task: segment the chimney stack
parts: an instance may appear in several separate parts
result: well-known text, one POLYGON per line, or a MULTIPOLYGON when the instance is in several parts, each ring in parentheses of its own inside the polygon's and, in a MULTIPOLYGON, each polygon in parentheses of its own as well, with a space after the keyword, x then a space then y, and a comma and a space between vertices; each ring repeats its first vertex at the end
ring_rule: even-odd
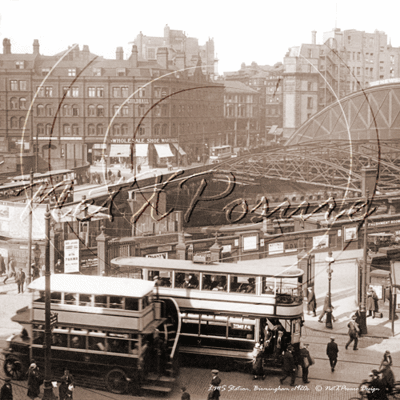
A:
POLYGON ((317 32, 316 31, 312 31, 312 44, 316 44, 316 36, 317 32))
POLYGON ((185 53, 180 52, 176 54, 175 64, 178 69, 181 70, 185 68, 185 53))
POLYGON ((6 38, 4 38, 3 41, 3 54, 11 54, 11 44, 10 39, 6 38))
POLYGON ((157 63, 163 67, 161 68, 168 69, 168 49, 165 47, 159 47, 157 51, 157 63))
POLYGON ((76 45, 76 47, 74 43, 74 47, 75 46, 72 51, 72 54, 73 60, 77 60, 79 57, 79 45, 76 45))
POLYGON ((136 45, 133 45, 132 48, 132 53, 130 58, 131 62, 131 67, 136 68, 138 67, 138 49, 136 45))
POLYGON ((89 56, 90 54, 88 45, 83 45, 82 53, 83 59, 84 62, 88 63, 89 61, 89 56))
POLYGON ((33 46, 33 53, 34 55, 38 55, 40 54, 39 52, 39 48, 40 48, 38 39, 34 39, 33 46))
POLYGON ((117 47, 116 52, 116 60, 123 60, 123 48, 121 47, 117 47))

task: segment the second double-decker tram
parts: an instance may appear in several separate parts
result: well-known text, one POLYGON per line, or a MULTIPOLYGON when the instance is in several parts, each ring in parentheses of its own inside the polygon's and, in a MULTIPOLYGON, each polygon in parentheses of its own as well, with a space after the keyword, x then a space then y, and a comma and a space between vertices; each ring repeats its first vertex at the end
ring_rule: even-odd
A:
POLYGON ((135 257, 120 257, 111 261, 120 275, 130 274, 142 279, 156 282, 156 290, 161 299, 173 298, 176 302, 181 325, 179 339, 180 353, 193 354, 242 360, 250 360, 255 343, 264 343, 266 356, 270 365, 279 364, 281 353, 290 342, 297 350, 300 341, 303 312, 302 279, 303 271, 294 266, 278 267, 273 265, 273 261, 267 260, 261 267, 258 259, 258 266, 253 262, 198 264, 191 261, 135 257))

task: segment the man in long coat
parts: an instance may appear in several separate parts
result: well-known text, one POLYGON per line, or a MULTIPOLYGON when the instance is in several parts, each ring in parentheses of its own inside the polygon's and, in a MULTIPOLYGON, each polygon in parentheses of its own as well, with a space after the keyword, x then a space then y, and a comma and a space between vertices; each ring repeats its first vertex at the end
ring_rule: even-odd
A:
POLYGON ((283 356, 283 377, 279 380, 282 385, 284 381, 289 375, 291 377, 291 381, 290 386, 295 386, 296 367, 294 359, 292 352, 293 352, 293 346, 289 345, 283 356))
POLYGON ((316 317, 316 309, 317 305, 316 302, 315 293, 312 287, 308 287, 307 300, 307 310, 309 315, 312 311, 314 317, 316 317))
POLYGON ((302 375, 303 383, 307 384, 308 382, 309 384, 308 376, 309 368, 313 363, 313 361, 309 352, 308 348, 309 344, 304 344, 302 348, 300 350, 300 364, 302 368, 302 375))
POLYGON ((379 310, 378 301, 378 297, 372 286, 370 286, 368 291, 367 292, 367 304, 368 316, 373 316, 371 317, 375 318, 375 313, 380 311, 379 310))
POLYGON ((331 368, 331 371, 334 372, 336 364, 337 364, 338 353, 339 351, 337 344, 335 341, 335 337, 331 336, 331 340, 328 344, 327 346, 326 353, 329 359, 331 368))

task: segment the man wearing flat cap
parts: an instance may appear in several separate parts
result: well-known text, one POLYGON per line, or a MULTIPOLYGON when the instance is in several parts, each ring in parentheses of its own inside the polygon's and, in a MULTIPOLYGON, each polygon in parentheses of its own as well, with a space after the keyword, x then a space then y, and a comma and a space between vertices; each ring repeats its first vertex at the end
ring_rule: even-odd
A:
POLYGON ((218 400, 220 397, 220 392, 219 388, 221 383, 221 380, 219 376, 218 377, 219 372, 216 368, 211 371, 212 375, 211 386, 210 391, 208 396, 208 400, 218 400))
POLYGON ((337 359, 339 350, 337 345, 335 341, 335 337, 331 335, 330 340, 331 340, 328 344, 327 346, 326 353, 329 359, 331 368, 331 371, 334 372, 336 364, 337 364, 337 359))
POLYGON ((13 400, 12 388, 11 383, 11 378, 9 377, 4 378, 5 382, 0 391, 0 399, 3 400, 13 400))

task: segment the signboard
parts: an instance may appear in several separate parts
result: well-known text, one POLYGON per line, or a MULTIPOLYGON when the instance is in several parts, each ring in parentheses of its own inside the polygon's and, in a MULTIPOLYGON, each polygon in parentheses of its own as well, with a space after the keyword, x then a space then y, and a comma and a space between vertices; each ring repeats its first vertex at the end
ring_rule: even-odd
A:
POLYGON ((233 323, 231 324, 232 328, 232 329, 236 329, 241 330, 251 331, 253 330, 253 326, 248 324, 243 324, 233 323))
POLYGON ((270 243, 268 246, 268 250, 269 254, 274 254, 283 253, 284 249, 284 243, 282 242, 278 242, 280 243, 270 243))
POLYGON ((229 243, 229 245, 222 245, 222 253, 227 253, 232 251, 232 247, 229 243))
POLYGON ((178 138, 114 138, 110 140, 111 143, 122 144, 128 144, 132 143, 141 144, 154 144, 175 143, 179 143, 178 138))
POLYGON ((164 253, 148 254, 144 257, 147 258, 153 258, 164 259, 168 259, 168 253, 166 252, 162 252, 164 253))
POLYGON ((317 236, 313 237, 313 248, 327 248, 329 245, 329 235, 320 235, 322 236, 317 236))
POLYGON ((195 253, 193 256, 193 262, 196 263, 200 263, 207 264, 211 262, 211 252, 208 251, 208 252, 195 253))
MULTIPOLYGON (((29 205, 25 203, 21 203, 0 201, 0 236, 4 236, 9 238, 24 239, 28 239, 29 225, 29 205)), ((45 222, 44 218, 46 210, 46 205, 40 205, 34 204, 32 214, 32 240, 43 240, 46 238, 45 233, 45 222)))
POLYGON ((347 242, 358 239, 358 235, 357 226, 352 226, 354 227, 347 227, 349 228, 344 227, 344 241, 347 242))
POLYGON ((74 239, 72 240, 64 240, 64 273, 70 273, 79 272, 80 261, 79 258, 79 245, 80 239, 74 239))
POLYGON ((243 239, 243 250, 246 251, 253 250, 257 250, 257 240, 258 236, 256 235, 252 236, 244 236, 243 239))

